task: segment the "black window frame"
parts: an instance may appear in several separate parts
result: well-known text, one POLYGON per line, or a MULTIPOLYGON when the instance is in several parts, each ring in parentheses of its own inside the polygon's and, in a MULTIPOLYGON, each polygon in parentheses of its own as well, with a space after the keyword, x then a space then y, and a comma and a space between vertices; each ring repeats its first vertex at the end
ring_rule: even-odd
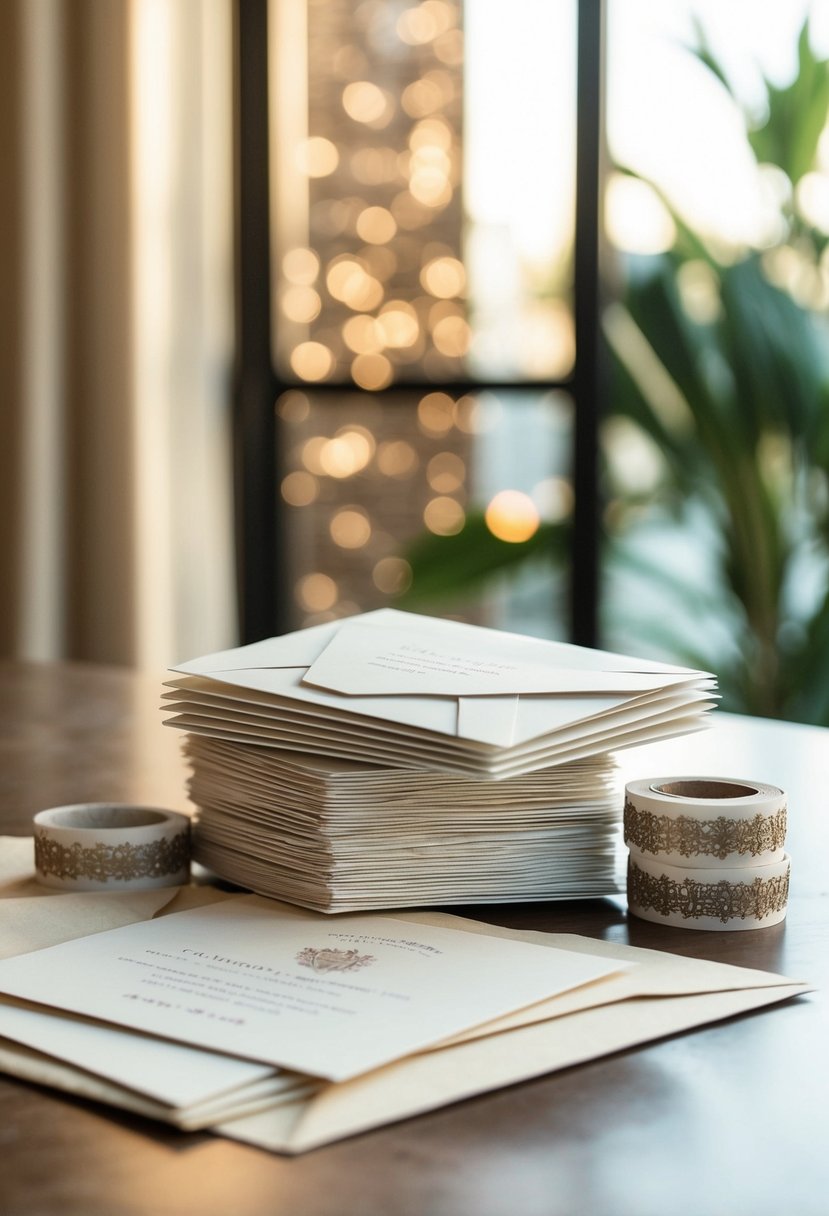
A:
MULTIPOLYGON (((280 571, 285 570, 288 542, 278 489, 279 454, 275 402, 287 388, 307 386, 279 375, 272 360, 269 124, 268 0, 234 0, 234 181, 236 285, 233 420, 236 568, 240 640, 246 644, 290 628, 289 589, 280 583, 280 571)), ((573 465, 574 509, 569 578, 569 634, 578 645, 595 646, 599 639, 599 577, 601 517, 598 446, 605 363, 600 323, 600 242, 602 183, 604 172, 604 46, 605 0, 578 0, 576 175, 576 209, 574 251, 574 305, 575 359, 572 374, 562 380, 502 381, 453 379, 444 383, 396 379, 383 395, 428 390, 457 394, 503 389, 565 390, 574 401, 573 465)), ((314 384, 314 392, 366 392, 354 386, 314 384)))

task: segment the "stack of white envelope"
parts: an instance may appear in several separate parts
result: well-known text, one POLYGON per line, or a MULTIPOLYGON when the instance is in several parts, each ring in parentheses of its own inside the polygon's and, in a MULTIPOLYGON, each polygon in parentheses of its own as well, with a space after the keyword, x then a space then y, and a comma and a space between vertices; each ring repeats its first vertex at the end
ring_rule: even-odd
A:
POLYGON ((194 775, 190 793, 199 810, 195 834, 196 857, 219 875, 259 892, 324 911, 597 896, 617 890, 614 835, 622 804, 612 787, 611 750, 701 728, 714 701, 714 679, 707 673, 390 610, 382 610, 183 663, 165 696, 169 724, 187 731, 194 775))
POLYGON ((713 703, 714 678, 703 672, 391 610, 381 610, 192 660, 175 668, 184 677, 170 681, 171 726, 213 737, 402 767, 500 779, 698 728, 713 703))
POLYGON ((619 889, 618 858, 619 801, 613 760, 605 755, 494 783, 428 772, 373 767, 345 760, 246 745, 193 735, 184 748, 193 770, 188 794, 199 810, 193 835, 195 859, 224 878, 262 894, 330 913, 361 909, 602 896, 619 889))

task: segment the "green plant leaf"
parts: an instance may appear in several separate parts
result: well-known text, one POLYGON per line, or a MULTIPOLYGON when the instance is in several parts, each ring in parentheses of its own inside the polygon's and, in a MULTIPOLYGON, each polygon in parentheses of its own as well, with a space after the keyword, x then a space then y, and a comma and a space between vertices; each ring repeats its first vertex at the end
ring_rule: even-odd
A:
POLYGON ((826 124, 829 108, 829 60, 817 58, 811 48, 808 17, 801 29, 798 44, 798 72, 789 86, 779 88, 766 79, 768 114, 764 125, 748 132, 749 141, 759 162, 775 164, 784 170, 794 185, 814 166, 819 139, 826 124))
POLYGON ((732 97, 735 95, 725 70, 715 55, 710 45, 703 25, 697 15, 693 13, 691 20, 694 33, 694 44, 688 48, 694 56, 710 70, 732 97))
MULTIPOLYGON (((677 240, 670 254, 629 260, 624 290, 603 317, 611 370, 610 413, 630 421, 657 447, 663 459, 653 480, 638 488, 617 462, 618 485, 610 485, 613 531, 607 557, 627 576, 637 569, 643 589, 642 603, 627 602, 617 610, 613 628, 684 660, 719 673, 726 707, 740 711, 829 723, 829 591, 808 620, 802 606, 791 613, 803 549, 812 544, 818 561, 829 561, 829 329, 825 318, 807 310, 767 278, 763 253, 749 253, 732 265, 719 260, 715 246, 685 220, 655 183, 650 182, 674 219, 677 240), (714 585, 699 589, 651 561, 646 547, 626 551, 624 543, 641 517, 683 520, 689 502, 705 517, 714 585), (704 263, 719 293, 719 311, 702 325, 683 304, 682 269, 691 261, 704 263), (648 592, 659 588, 661 601, 675 593, 690 612, 664 617, 648 611, 648 592), (706 622, 719 615, 731 633, 706 637, 706 622)), ((415 580, 402 602, 416 607, 436 599, 458 599, 529 561, 569 562, 568 525, 544 525, 529 541, 514 546, 495 538, 477 513, 456 537, 423 536, 408 549, 415 580)), ((780 166, 795 185, 812 167, 829 112, 829 61, 814 55, 807 20, 799 33, 797 78, 784 88, 765 81, 767 108, 763 124, 754 128, 744 110, 748 141, 758 160, 780 166)), ((815 274, 828 239, 790 204, 783 203, 787 251, 815 274)), ((698 25, 695 54, 740 106, 727 74, 698 25)))
POLYGON ((756 444, 765 428, 772 427, 794 435, 809 426, 823 375, 823 356, 813 338, 812 318, 786 294, 767 280, 756 255, 724 269, 721 278, 722 317, 718 328, 722 351, 734 377, 735 394, 751 440, 756 444))
POLYGON ((516 570, 530 558, 566 563, 569 559, 569 524, 542 523, 533 536, 524 542, 510 543, 496 538, 488 527, 482 513, 469 513, 462 531, 452 536, 437 536, 427 532, 417 538, 403 554, 411 566, 413 575, 411 586, 397 601, 401 606, 411 606, 434 600, 444 600, 463 596, 470 590, 478 588, 495 574, 516 570))

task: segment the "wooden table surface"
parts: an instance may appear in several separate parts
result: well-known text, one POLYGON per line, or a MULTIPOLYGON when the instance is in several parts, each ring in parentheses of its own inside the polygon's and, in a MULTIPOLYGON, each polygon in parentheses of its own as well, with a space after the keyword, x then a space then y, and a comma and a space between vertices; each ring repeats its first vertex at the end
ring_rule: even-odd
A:
MULTIPOLYGON (((137 1117, 0 1076, 0 1214, 6 1216, 482 1216, 825 1216, 829 1211, 829 1021, 820 991, 794 1001, 499 1091, 289 1159, 204 1134, 186 1135, 137 1117)), ((714 774, 775 783, 790 792, 788 849, 793 859, 792 892, 787 922, 769 929, 721 934, 665 928, 626 918, 624 899, 462 910, 464 914, 517 927, 565 931, 781 972, 826 989, 829 970, 829 731, 721 715, 712 731, 623 753, 624 777, 714 774)), ((160 726, 158 678, 94 666, 0 664, 0 832, 28 836, 33 813, 45 807, 83 801, 126 800, 187 809, 177 733, 160 726)))

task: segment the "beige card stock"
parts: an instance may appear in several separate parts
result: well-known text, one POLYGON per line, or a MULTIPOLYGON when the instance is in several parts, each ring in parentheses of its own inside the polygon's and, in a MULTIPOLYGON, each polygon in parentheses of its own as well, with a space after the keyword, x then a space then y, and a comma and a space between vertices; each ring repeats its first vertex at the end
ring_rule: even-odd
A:
POLYGON ((699 727, 713 700, 714 679, 703 672, 386 609, 191 660, 174 668, 184 677, 171 681, 172 726, 221 738, 371 759, 393 766, 433 768, 501 777, 699 727))
MULTIPOLYGON (((264 1078, 239 1088, 232 1103, 221 1095, 193 1106, 183 1115, 135 1090, 7 1039, 0 1039, 0 1068, 5 1072, 186 1127, 212 1126, 217 1132, 270 1150, 293 1154, 477 1094, 807 992, 807 985, 775 975, 568 935, 513 931, 438 913, 399 914, 399 918, 417 924, 428 924, 619 960, 630 970, 546 1001, 471 1033, 449 1045, 411 1057, 348 1082, 303 1088, 301 1082, 264 1078)), ((14 900, 18 948, 30 923, 37 937, 32 947, 44 945, 43 905, 73 900, 88 904, 88 922, 126 923, 113 913, 111 900, 101 912, 101 895, 53 896, 14 900)), ((8 920, 8 900, 0 903, 0 942, 4 941, 8 920)), ((299 920, 318 921, 316 914, 293 907, 285 910, 299 920)), ((194 889, 194 900, 237 898, 194 889)), ((152 892, 159 898, 167 894, 174 908, 186 892, 152 892)), ((54 941, 66 940, 53 913, 54 941)), ((0 887, 0 897, 15 886, 0 887)), ((0 856, 8 841, 0 841, 0 856)))

